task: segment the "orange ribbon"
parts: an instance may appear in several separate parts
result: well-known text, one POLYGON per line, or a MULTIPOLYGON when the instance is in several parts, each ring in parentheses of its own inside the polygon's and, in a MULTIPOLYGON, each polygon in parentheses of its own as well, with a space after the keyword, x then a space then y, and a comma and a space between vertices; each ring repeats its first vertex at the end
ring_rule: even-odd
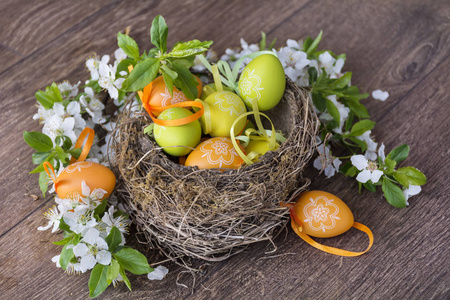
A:
MULTIPOLYGON (((146 86, 143 91, 139 91, 137 92, 142 102, 144 108, 148 113, 155 124, 162 126, 179 126, 187 124, 192 122, 200 118, 204 113, 204 109, 202 104, 198 102, 194 101, 186 101, 166 106, 154 106, 150 104, 150 97, 152 89, 153 82, 152 82, 146 86), (174 120, 163 120, 159 119, 155 116, 153 112, 157 112, 160 113, 167 109, 173 107, 196 107, 201 108, 197 112, 189 116, 182 118, 174 120)), ((131 64, 128 68, 130 73, 133 69, 133 66, 131 64)))
MULTIPOLYGON (((80 155, 78 159, 75 160, 75 157, 72 156, 69 164, 72 164, 76 162, 80 162, 85 160, 88 155, 93 143, 95 133, 93 129, 87 127, 83 129, 83 130, 77 140, 74 148, 81 148, 84 142, 85 142, 80 155)), ((57 189, 57 185, 58 181, 56 176, 55 171, 51 163, 47 161, 43 163, 44 169, 49 176, 55 184, 55 190, 57 189)))
POLYGON ((350 251, 328 246, 323 245, 315 241, 308 235, 302 231, 302 224, 298 217, 295 214, 293 210, 293 205, 287 204, 282 204, 280 205, 289 207, 290 214, 291 218, 291 226, 297 235, 310 245, 324 252, 336 255, 348 257, 352 257, 359 256, 369 251, 373 244, 374 239, 371 230, 366 226, 360 223, 356 222, 353 223, 352 227, 364 232, 368 235, 369 239, 369 245, 365 251, 361 252, 356 252, 350 251))

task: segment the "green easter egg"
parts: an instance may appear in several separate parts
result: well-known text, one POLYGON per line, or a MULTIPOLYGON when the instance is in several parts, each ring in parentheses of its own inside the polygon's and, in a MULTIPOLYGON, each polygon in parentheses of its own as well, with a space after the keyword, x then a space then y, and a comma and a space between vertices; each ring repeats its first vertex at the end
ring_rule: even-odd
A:
POLYGON ((248 154, 254 151, 263 155, 268 151, 269 151, 269 142, 265 140, 251 140, 245 149, 247 153, 248 154))
MULTIPOLYGON (((238 117, 246 112, 246 106, 238 95, 229 91, 223 91, 221 92, 216 92, 208 96, 204 101, 208 104, 211 118, 211 132, 205 132, 209 134, 213 137, 230 137, 230 130, 233 123, 238 117)), ((234 134, 236 135, 240 133, 245 126, 246 122, 246 117, 239 120, 234 128, 234 134)), ((203 115, 200 120, 205 125, 205 115, 203 115)))
POLYGON ((269 54, 263 54, 253 59, 244 69, 240 77, 238 85, 239 93, 240 96, 248 108, 252 109, 251 100, 256 99, 258 103, 258 107, 260 111, 268 110, 276 106, 280 101, 284 93, 286 84, 285 73, 282 64, 276 56, 269 54))
MULTIPOLYGON (((211 83, 204 86, 202 94, 200 98, 201 100, 205 100, 208 96, 204 91, 206 87, 208 87, 215 91, 216 91, 216 87, 215 83, 211 83)), ((223 90, 225 91, 229 91, 233 92, 233 89, 225 85, 222 85, 223 90)))
MULTIPOLYGON (((179 126, 162 126, 155 124, 154 127, 154 136, 157 144, 161 147, 168 147, 163 149, 163 151, 168 154, 174 156, 185 156, 193 150, 185 147, 195 148, 199 144, 201 137, 201 128, 199 120, 192 121, 194 122, 179 126), (171 146, 186 146, 184 147, 169 147, 171 146)), ((159 120, 174 120, 183 118, 192 115, 192 112, 184 108, 175 107, 164 110, 158 117, 159 120)))

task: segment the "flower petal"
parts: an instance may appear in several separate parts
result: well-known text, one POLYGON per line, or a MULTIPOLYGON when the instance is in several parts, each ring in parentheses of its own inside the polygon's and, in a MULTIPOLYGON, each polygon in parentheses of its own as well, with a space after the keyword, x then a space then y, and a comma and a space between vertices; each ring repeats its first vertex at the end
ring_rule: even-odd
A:
POLYGON ((382 171, 378 170, 374 170, 371 174, 371 179, 372 183, 377 183, 381 177, 384 173, 382 171))
POLYGON ((385 160, 385 146, 383 142, 382 144, 379 148, 378 153, 378 155, 381 159, 384 164, 385 160))
POLYGON ((89 244, 94 244, 96 243, 98 238, 99 238, 99 232, 98 230, 94 228, 90 228, 86 233, 83 238, 82 241, 83 241, 89 244))
POLYGON ((159 267, 155 268, 153 272, 149 273, 148 274, 148 279, 151 280, 162 280, 168 272, 168 269, 162 266, 157 266, 159 267))
POLYGON ((86 244, 79 242, 73 249, 73 254, 76 256, 84 256, 86 255, 88 251, 88 246, 87 248, 86 244))
POLYGON ((367 181, 371 179, 371 172, 368 170, 366 169, 361 172, 360 172, 356 178, 356 180, 362 183, 366 183, 367 181))
POLYGON ((109 265, 111 261, 111 254, 110 252, 105 250, 100 250, 96 256, 96 258, 97 262, 103 265, 109 265))
POLYGON ((93 268, 97 262, 95 258, 92 254, 88 254, 88 255, 82 257, 80 263, 81 268, 82 272, 89 270, 93 268))
POLYGON ((82 195, 86 197, 89 197, 90 195, 90 189, 89 187, 83 179, 82 181, 82 185, 81 183, 82 189, 82 195))
POLYGON ((351 157, 351 161, 354 166, 359 170, 361 171, 362 170, 368 166, 368 161, 366 157, 362 155, 354 155, 351 157))

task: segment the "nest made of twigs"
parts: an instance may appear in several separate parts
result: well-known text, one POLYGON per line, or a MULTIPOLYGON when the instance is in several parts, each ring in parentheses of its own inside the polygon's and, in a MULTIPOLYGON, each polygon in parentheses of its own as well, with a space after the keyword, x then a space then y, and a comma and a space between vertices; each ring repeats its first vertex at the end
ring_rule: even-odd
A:
POLYGON ((140 114, 125 108, 119 116, 116 130, 113 136, 112 145, 115 152, 115 159, 112 164, 121 182, 120 196, 128 207, 133 220, 151 248, 158 248, 168 257, 174 260, 186 256, 202 259, 208 261, 219 261, 242 251, 248 244, 272 239, 282 228, 289 218, 289 210, 279 204, 287 201, 294 192, 298 193, 308 186, 309 180, 302 180, 301 173, 313 153, 318 125, 317 117, 309 104, 308 92, 299 88, 287 78, 286 90, 282 100, 274 109, 265 112, 271 119, 277 130, 281 130, 287 138, 278 150, 266 153, 257 163, 244 166, 237 170, 222 171, 211 169, 201 169, 180 165, 163 153, 161 149, 143 130, 151 121, 145 112, 140 114))

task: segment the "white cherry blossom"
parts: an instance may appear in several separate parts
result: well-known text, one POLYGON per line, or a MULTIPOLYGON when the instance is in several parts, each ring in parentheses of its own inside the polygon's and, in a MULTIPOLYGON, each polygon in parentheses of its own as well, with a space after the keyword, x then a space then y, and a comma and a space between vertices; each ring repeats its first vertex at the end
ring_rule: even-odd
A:
POLYGON ((113 226, 117 227, 121 233, 128 233, 128 227, 129 221, 126 219, 121 215, 116 218, 113 216, 116 211, 114 207, 115 206, 110 206, 107 213, 106 211, 104 215, 101 220, 107 225, 106 231, 108 235, 111 230, 113 226))
POLYGON ((81 240, 77 245, 73 247, 73 251, 74 255, 81 258, 80 262, 81 268, 83 272, 91 269, 98 263, 104 265, 109 265, 111 261, 111 254, 108 250, 108 246, 105 240, 101 238, 98 230, 94 228, 90 228, 81 240))
POLYGON ((54 143, 57 136, 61 136, 65 135, 71 139, 72 143, 76 142, 77 137, 74 131, 75 123, 75 118, 71 117, 63 118, 58 115, 52 115, 48 120, 43 127, 42 132, 51 138, 54 143))
POLYGON ((123 60, 127 58, 127 54, 125 53, 123 49, 119 48, 115 50, 114 55, 117 64, 121 62, 123 60))
POLYGON ((64 214, 63 218, 65 223, 69 226, 71 231, 84 235, 88 230, 97 225, 97 221, 95 219, 91 210, 85 205, 79 204, 73 211, 69 211, 64 214))
POLYGON ((98 84, 103 88, 107 90, 111 98, 116 99, 118 99, 119 94, 118 93, 118 89, 120 89, 125 79, 124 78, 120 78, 116 79, 116 68, 113 66, 100 62, 99 67, 99 73, 100 77, 98 81, 98 84))
POLYGON ((366 152, 365 153, 365 157, 370 160, 374 161, 377 159, 377 155, 376 151, 377 147, 378 144, 375 142, 373 140, 370 136, 371 132, 371 130, 364 132, 361 136, 357 136, 356 138, 365 142, 366 142, 367 148, 366 152))
POLYGON ((59 228, 60 222, 60 220, 63 215, 65 211, 59 206, 53 206, 53 207, 48 210, 48 211, 44 213, 45 218, 49 221, 47 225, 42 227, 43 226, 38 227, 37 229, 41 231, 46 230, 53 226, 52 233, 56 232, 59 228))
POLYGON ((369 161, 365 156, 361 155, 352 155, 351 160, 352 164, 361 172, 357 175, 356 180, 362 183, 365 183, 371 179, 372 183, 377 183, 381 177, 384 173, 382 171, 378 170, 378 166, 376 162, 372 161, 369 161))
MULTIPOLYGON (((342 163, 340 159, 332 156, 329 147, 325 146, 325 144, 323 144, 318 146, 318 148, 319 156, 314 160, 313 165, 316 169, 320 170, 324 170, 325 175, 328 179, 329 178, 335 175, 335 173, 339 171, 339 168, 341 164, 342 163)), ((317 137, 318 143, 319 144, 321 143, 320 139, 321 138, 317 137)))
POLYGON ((100 61, 96 55, 94 57, 90 58, 86 61, 86 66, 89 70, 91 74, 91 79, 94 80, 98 80, 99 78, 99 67, 100 63, 106 64, 108 63, 110 58, 109 55, 104 55, 100 61))
POLYGON ((78 86, 79 86, 81 82, 79 81, 77 84, 73 85, 66 81, 65 81, 60 84, 58 84, 58 88, 61 93, 63 97, 66 96, 69 98, 76 97, 78 93, 78 86))

